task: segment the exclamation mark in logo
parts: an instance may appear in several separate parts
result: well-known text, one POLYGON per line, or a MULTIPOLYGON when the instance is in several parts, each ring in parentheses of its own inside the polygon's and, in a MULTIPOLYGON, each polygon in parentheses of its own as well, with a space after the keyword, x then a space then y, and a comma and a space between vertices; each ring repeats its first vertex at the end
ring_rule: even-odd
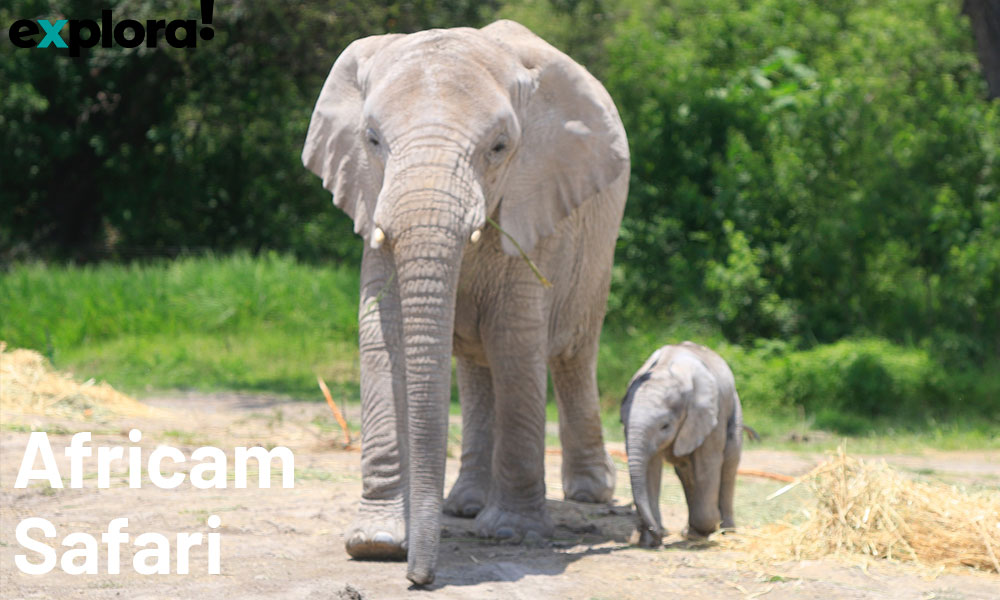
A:
MULTIPOLYGON (((201 0, 201 5, 202 21, 204 25, 211 25, 213 20, 214 4, 214 0, 201 0)), ((210 27, 203 27, 200 31, 200 37, 204 40, 211 40, 214 36, 214 30, 210 27)))

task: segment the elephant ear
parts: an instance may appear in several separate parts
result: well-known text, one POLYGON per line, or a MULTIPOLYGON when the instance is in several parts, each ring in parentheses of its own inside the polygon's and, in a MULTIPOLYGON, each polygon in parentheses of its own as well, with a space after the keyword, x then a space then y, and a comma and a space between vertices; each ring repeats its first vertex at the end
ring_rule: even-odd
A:
POLYGON ((714 430, 718 423, 719 401, 719 389, 714 377, 700 360, 693 356, 681 356, 669 365, 670 373, 681 382, 682 391, 687 407, 686 414, 674 441, 673 452, 675 456, 686 456, 701 445, 707 436, 714 430))
POLYGON ((629 382, 626 392, 621 402, 620 413, 621 422, 626 425, 628 424, 631 405, 638 388, 650 378, 652 374, 652 370, 656 365, 665 348, 661 347, 653 353, 633 376, 629 382))
POLYGON ((355 232, 367 238, 381 182, 375 169, 370 168, 368 155, 363 145, 362 126, 363 89, 373 57, 383 48, 401 35, 382 35, 364 38, 351 43, 336 60, 325 82, 313 111, 302 154, 303 164, 312 172, 322 178, 324 188, 332 192, 334 204, 353 219, 355 232))
MULTIPOLYGON (((509 167, 507 181, 503 187, 499 213, 500 224, 528 253, 540 239, 551 234, 559 222, 585 201, 606 188, 629 168, 629 152, 625 131, 612 99, 602 85, 584 68, 521 25, 512 21, 499 21, 481 29, 482 33, 511 50, 524 69, 513 95, 514 106, 520 120, 521 138, 519 148, 509 167)), ((515 245, 503 235, 503 249, 510 255, 518 254, 515 245)))

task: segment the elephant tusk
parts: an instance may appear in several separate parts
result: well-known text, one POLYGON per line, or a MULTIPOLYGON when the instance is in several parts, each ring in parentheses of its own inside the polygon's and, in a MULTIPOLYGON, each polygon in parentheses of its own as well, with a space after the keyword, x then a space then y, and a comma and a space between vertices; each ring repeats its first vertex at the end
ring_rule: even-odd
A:
POLYGON ((377 249, 381 247, 385 240, 385 233, 381 228, 377 227, 374 230, 371 242, 371 246, 373 249, 377 249))
POLYGON ((477 229, 472 232, 472 233, 470 237, 470 242, 474 244, 478 242, 480 240, 481 236, 481 229, 477 229))

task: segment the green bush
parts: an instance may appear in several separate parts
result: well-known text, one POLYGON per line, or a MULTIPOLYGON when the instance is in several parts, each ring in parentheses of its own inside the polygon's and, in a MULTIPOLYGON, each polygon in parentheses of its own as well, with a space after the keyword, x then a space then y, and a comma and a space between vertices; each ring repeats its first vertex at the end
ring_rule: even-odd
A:
POLYGON ((868 431, 887 422, 920 427, 930 421, 969 417, 996 420, 996 403, 1000 386, 987 370, 951 371, 925 350, 902 347, 883 339, 863 338, 846 340, 805 351, 794 351, 767 358, 759 357, 760 350, 749 352, 758 355, 752 369, 745 368, 754 360, 739 356, 734 367, 742 377, 741 393, 745 403, 774 407, 793 415, 799 406, 818 428, 853 434, 868 431))

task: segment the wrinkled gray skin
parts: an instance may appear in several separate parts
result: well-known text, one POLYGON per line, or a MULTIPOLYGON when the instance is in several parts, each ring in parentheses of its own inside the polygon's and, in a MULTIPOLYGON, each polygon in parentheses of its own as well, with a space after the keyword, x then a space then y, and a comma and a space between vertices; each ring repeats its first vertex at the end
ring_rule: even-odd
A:
POLYGON ((663 346, 653 354, 632 378, 621 408, 621 417, 625 428, 630 477, 638 517, 639 545, 649 547, 660 546, 664 534, 659 507, 659 498, 663 460, 673 464, 684 490, 689 512, 688 526, 684 534, 690 539, 702 538, 722 527, 734 527, 733 506, 734 487, 742 445, 742 411, 731 370, 721 357, 704 346, 687 341, 681 344, 663 346))
POLYGON ((501 21, 479 30, 467 28, 370 37, 353 42, 336 61, 316 104, 303 154, 304 164, 320 177, 366 241, 361 273, 360 327, 363 492, 358 519, 347 533, 347 551, 356 558, 408 558, 408 578, 419 586, 433 581, 439 543, 441 511, 475 518, 480 535, 516 541, 547 535, 552 527, 545 513, 543 476, 546 370, 550 368, 559 406, 561 438, 564 450, 563 483, 567 498, 595 503, 611 499, 615 470, 602 445, 595 368, 616 237, 627 193, 629 162, 626 135, 612 100, 602 86, 580 66, 515 22, 501 21), (452 354, 456 356, 463 420, 461 476, 442 505, 452 354), (553 286, 544 288, 510 241, 485 222, 489 215, 528 253, 553 286))

